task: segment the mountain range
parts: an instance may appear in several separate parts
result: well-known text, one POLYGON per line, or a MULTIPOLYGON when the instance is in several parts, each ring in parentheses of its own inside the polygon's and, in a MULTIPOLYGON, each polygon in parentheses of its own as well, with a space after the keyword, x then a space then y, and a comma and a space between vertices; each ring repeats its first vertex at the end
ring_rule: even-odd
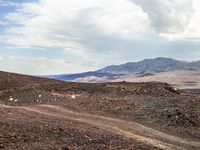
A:
POLYGON ((130 62, 125 64, 119 65, 114 65, 106 67, 102 69, 101 69, 97 71, 102 73, 121 74, 133 74, 137 73, 141 74, 148 73, 156 73, 169 71, 188 70, 193 70, 195 71, 200 70, 200 61, 190 62, 185 61, 181 61, 170 58, 166 58, 158 57, 160 58, 150 59, 146 59, 142 61, 136 62, 130 62))
POLYGON ((56 75, 44 76, 46 77, 60 80, 64 81, 81 82, 87 82, 91 83, 104 82, 118 82, 122 81, 137 82, 150 82, 154 81, 165 82, 175 85, 179 88, 200 88, 200 82, 198 85, 198 81, 200 81, 200 61, 191 61, 193 62, 176 60, 171 58, 167 58, 159 57, 160 58, 151 59, 147 59, 137 62, 129 62, 125 64, 108 66, 104 68, 95 71, 76 74, 70 74, 56 75))

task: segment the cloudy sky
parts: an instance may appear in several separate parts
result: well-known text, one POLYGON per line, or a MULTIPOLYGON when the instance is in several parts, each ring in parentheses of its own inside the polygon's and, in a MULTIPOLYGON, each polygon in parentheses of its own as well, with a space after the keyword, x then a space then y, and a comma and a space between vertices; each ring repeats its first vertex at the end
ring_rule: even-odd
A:
POLYGON ((116 64, 141 60, 146 58, 165 57, 169 57, 181 60, 200 60, 200 0, 0 0, 0 70, 29 74, 51 74, 72 73, 98 69, 107 65, 116 64))

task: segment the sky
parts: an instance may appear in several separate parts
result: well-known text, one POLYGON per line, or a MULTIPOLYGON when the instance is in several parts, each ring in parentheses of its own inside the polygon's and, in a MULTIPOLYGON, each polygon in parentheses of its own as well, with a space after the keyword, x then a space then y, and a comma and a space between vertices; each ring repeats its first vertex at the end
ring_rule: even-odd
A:
POLYGON ((104 0, 12 0, 0 0, 0 70, 19 73, 34 75, 67 74, 96 70, 108 65, 139 61, 147 58, 168 57, 180 60, 184 60, 191 61, 200 60, 200 0, 104 0))

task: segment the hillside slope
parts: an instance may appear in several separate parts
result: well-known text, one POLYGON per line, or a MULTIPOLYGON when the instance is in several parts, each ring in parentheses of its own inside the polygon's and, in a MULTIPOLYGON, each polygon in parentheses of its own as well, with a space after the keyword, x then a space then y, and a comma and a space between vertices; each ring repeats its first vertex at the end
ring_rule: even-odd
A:
POLYGON ((0 91, 0 149, 134 149, 192 149, 200 149, 200 115, 199 111, 200 105, 200 96, 197 94, 192 94, 171 88, 168 84, 162 83, 130 83, 126 82, 94 84, 74 83, 63 82, 54 80, 1 72, 0 75, 0 81, 2 85, 0 91))

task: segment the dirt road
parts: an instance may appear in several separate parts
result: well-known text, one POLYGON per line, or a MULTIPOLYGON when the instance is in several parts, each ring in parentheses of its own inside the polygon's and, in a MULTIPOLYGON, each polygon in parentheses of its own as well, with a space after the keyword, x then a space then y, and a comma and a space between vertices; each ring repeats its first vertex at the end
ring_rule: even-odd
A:
POLYGON ((121 135, 127 138, 131 138, 137 141, 150 145, 163 149, 175 149, 179 150, 188 149, 200 149, 200 142, 197 142, 184 139, 161 132, 154 129, 149 128, 140 124, 132 122, 114 118, 96 115, 80 112, 73 111, 59 106, 51 105, 46 105, 24 106, 12 106, 0 105, 0 109, 5 110, 9 110, 19 114, 28 115, 32 114, 35 118, 39 115, 41 115, 47 117, 54 117, 59 119, 63 121, 70 121, 68 120, 76 121, 82 123, 88 124, 90 126, 94 126, 99 128, 107 132, 111 132, 113 134, 121 135))

